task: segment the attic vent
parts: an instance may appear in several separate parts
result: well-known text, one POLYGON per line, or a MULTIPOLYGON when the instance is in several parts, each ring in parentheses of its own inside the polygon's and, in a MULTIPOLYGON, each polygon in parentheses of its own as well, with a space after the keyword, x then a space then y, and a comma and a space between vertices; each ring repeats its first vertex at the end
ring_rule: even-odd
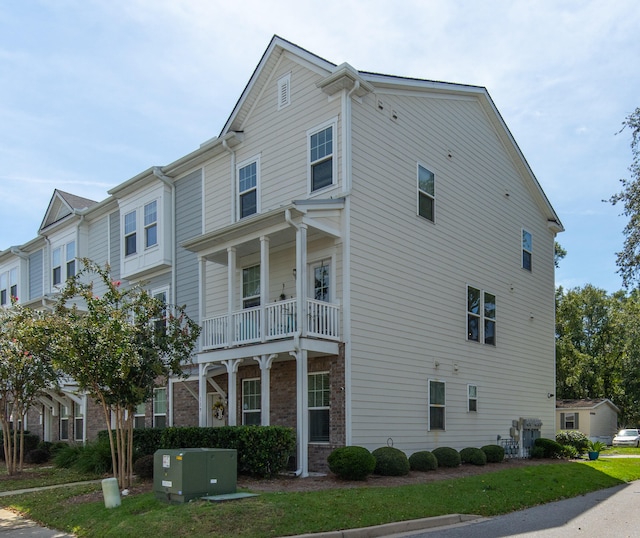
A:
POLYGON ((289 73, 278 80, 278 110, 282 109, 290 104, 290 86, 291 74, 289 73))

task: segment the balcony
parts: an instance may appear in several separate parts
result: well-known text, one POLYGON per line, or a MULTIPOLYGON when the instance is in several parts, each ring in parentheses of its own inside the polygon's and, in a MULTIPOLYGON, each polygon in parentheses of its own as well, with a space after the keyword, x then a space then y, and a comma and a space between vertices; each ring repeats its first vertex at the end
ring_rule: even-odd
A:
MULTIPOLYGON (((224 314, 203 320, 201 337, 203 350, 211 350, 258 343, 293 337, 298 332, 298 303, 296 299, 291 299, 236 311, 231 314, 224 314)), ((339 340, 340 332, 340 309, 339 305, 311 299, 306 299, 300 334, 310 337, 332 340, 339 340)))

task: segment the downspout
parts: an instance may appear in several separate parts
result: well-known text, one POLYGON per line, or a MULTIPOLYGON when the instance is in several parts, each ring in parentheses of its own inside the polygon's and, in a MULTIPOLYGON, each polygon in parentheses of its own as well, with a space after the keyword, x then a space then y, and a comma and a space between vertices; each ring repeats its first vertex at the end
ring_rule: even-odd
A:
POLYGON ((171 286, 170 303, 175 305, 177 295, 176 284, 177 280, 176 275, 176 233, 175 229, 176 225, 176 193, 175 184, 172 178, 166 175, 158 165, 152 168, 154 176, 160 180, 171 189, 171 217, 170 221, 171 261, 171 286))
POLYGON ((226 139, 222 139, 222 147, 229 153, 231 157, 230 162, 230 178, 231 188, 230 192, 232 193, 231 200, 231 222, 236 222, 237 218, 236 212, 235 193, 236 192, 235 179, 236 155, 234 150, 230 148, 226 139))

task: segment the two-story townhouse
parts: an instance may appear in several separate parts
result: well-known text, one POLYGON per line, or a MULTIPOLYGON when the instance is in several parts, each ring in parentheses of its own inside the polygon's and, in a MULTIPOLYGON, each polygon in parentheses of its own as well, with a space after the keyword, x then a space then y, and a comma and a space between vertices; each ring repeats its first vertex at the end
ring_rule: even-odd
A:
MULTIPOLYGON (((554 362, 554 239, 562 226, 485 88, 361 72, 346 64, 337 66, 275 36, 218 137, 209 143, 208 161, 196 163, 203 171, 203 232, 181 244, 198 255, 203 336, 199 355, 200 424, 280 424, 295 427, 298 434, 297 469, 300 474, 325 468, 326 455, 336 446, 354 444, 375 448, 389 443, 408 452, 440 446, 479 446, 512 436, 523 447, 537 435, 553 436, 555 375, 554 362)), ((178 163, 188 167, 190 155, 178 163)), ((202 160, 202 150, 192 156, 202 160)))

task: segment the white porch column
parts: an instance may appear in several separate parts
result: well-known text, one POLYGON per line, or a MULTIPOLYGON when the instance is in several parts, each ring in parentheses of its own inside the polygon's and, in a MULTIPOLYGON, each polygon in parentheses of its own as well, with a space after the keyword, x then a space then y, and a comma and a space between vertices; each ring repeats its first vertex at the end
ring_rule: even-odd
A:
POLYGON ((307 224, 301 223, 296 231, 296 284, 297 306, 297 330, 302 336, 306 336, 307 330, 306 315, 307 309, 306 305, 307 287, 307 224))
POLYGON ((260 239, 260 325, 261 341, 266 342, 266 332, 267 328, 266 319, 266 307, 269 301, 269 238, 266 236, 261 236, 260 239))
POLYGON ((261 425, 266 426, 270 425, 270 395, 271 391, 270 384, 270 369, 274 360, 277 356, 277 354, 273 354, 271 355, 264 355, 254 358, 259 364, 261 372, 261 425))
POLYGON ((237 425, 237 403, 236 376, 239 364, 241 363, 243 359, 228 359, 221 362, 226 366, 228 375, 228 425, 233 426, 237 425))
POLYGON ((233 313, 235 306, 235 286, 236 264, 236 251, 235 247, 230 247, 227 249, 228 259, 228 310, 227 333, 227 344, 231 345, 235 339, 235 333, 233 321, 233 313))
POLYGON ((289 353, 296 358, 296 382, 297 404, 297 466, 301 477, 307 477, 309 473, 308 470, 308 444, 309 440, 308 399, 308 375, 307 350, 303 349, 289 353))
POLYGON ((199 371, 198 382, 198 392, 199 414, 198 423, 200 427, 205 427, 207 424, 207 411, 206 407, 207 403, 207 381, 206 379, 208 364, 198 364, 199 371))

